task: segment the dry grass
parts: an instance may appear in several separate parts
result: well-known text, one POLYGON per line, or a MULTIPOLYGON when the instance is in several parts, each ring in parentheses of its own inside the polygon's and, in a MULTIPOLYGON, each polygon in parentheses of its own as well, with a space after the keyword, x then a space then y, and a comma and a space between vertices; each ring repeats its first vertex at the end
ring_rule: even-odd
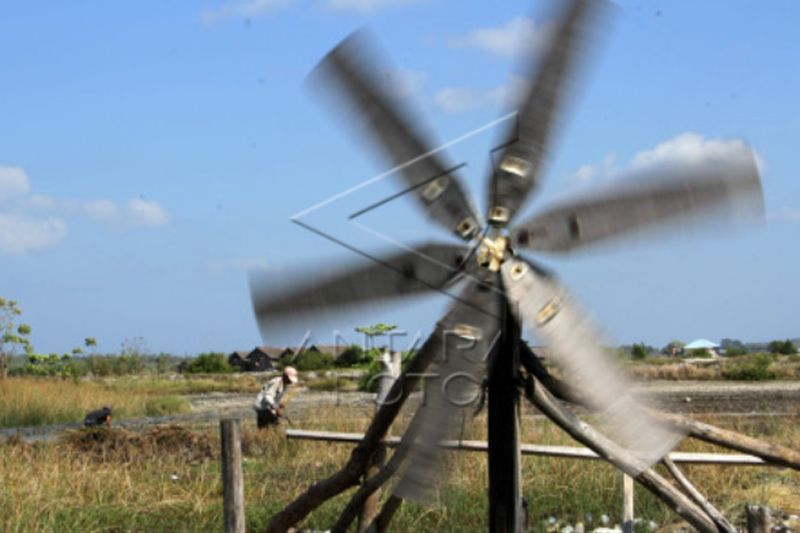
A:
POLYGON ((12 378, 0 381, 0 427, 28 426, 80 421, 87 412, 105 405, 112 405, 115 418, 171 414, 188 410, 188 403, 175 396, 182 394, 214 392, 256 392, 260 385, 252 376, 210 378, 173 378, 133 377, 75 381, 52 378, 12 378))
MULTIPOLYGON (((93 531, 100 530, 217 531, 221 525, 221 498, 217 427, 179 428, 152 429, 139 435, 121 431, 72 432, 56 443, 33 446, 17 442, 0 445, 0 476, 5 488, 0 493, 0 531, 93 531)), ((243 438, 248 530, 262 530, 268 518, 311 484, 331 474, 346 461, 351 449, 348 445, 286 440, 280 431, 257 431, 250 420, 244 423, 243 438)), ((523 487, 537 532, 549 515, 563 522, 595 524, 601 514, 617 517, 621 508, 621 476, 603 462, 525 457, 523 461, 523 487)), ((394 521, 396 531, 481 531, 486 529, 486 457, 478 453, 450 453, 444 460, 451 474, 441 489, 436 507, 403 504, 394 521)), ((800 514, 800 473, 767 468, 698 466, 685 468, 688 475, 709 498, 726 512, 737 511, 747 502, 760 503, 800 514)), ((364 431, 372 411, 369 407, 338 408, 328 407, 305 411, 293 421, 298 427, 339 431, 364 431)), ((799 449, 800 431, 794 418, 776 418, 707 420, 799 449)), ((527 408, 521 429, 524 442, 574 444, 569 437, 527 408)), ((656 521, 670 531, 675 523, 673 515, 646 492, 637 490, 636 515, 656 521)), ((306 528, 325 529, 330 527, 349 496, 349 492, 320 507, 303 524, 306 528)), ((485 438, 485 416, 465 421, 463 438, 485 438)), ((713 450, 712 446, 687 440, 683 450, 713 450)), ((403 418, 393 432, 400 433, 407 418, 403 418)))

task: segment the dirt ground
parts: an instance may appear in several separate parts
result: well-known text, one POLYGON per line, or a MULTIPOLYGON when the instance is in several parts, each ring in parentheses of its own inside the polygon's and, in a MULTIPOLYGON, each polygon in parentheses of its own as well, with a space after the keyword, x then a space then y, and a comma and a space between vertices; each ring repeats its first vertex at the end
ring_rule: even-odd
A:
MULTIPOLYGON (((752 383, 740 382, 709 382, 691 381, 683 382, 648 382, 637 386, 637 390, 662 409, 672 412, 687 413, 713 413, 723 416, 729 415, 770 416, 800 416, 800 382, 777 381, 752 383)), ((224 416, 234 416, 248 419, 254 416, 252 405, 255 395, 238 393, 211 393, 186 396, 191 405, 191 413, 159 417, 146 417, 128 420, 114 420, 115 426, 131 429, 145 428, 155 424, 186 423, 214 423, 224 416)), ((374 395, 360 392, 333 392, 311 391, 301 386, 292 391, 286 412, 287 416, 300 418, 305 411, 330 406, 370 406, 374 400, 374 395)), ((10 437, 15 434, 29 441, 47 439, 68 429, 80 427, 80 422, 49 426, 6 429, 0 429, 0 436, 10 437)), ((421 394, 413 394, 410 402, 420 402, 421 394)), ((527 415, 535 414, 532 409, 525 409, 527 415)))

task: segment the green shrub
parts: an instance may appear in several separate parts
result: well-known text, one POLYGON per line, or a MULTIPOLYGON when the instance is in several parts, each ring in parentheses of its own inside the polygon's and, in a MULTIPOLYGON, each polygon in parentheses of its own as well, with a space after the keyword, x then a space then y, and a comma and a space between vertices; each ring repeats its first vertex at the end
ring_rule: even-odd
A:
POLYGON ((768 349, 771 353, 778 354, 782 354, 789 355, 797 353, 797 348, 791 340, 787 339, 788 340, 782 341, 776 340, 769 343, 768 349))
POLYGON ((314 351, 304 351, 295 357, 291 365, 300 371, 319 370, 332 368, 334 365, 334 359, 330 354, 314 351))
POLYGON ((644 344, 633 344, 631 351, 631 355, 632 359, 637 360, 641 360, 647 358, 648 352, 644 344))
POLYGON ((379 384, 378 376, 381 372, 381 363, 377 360, 372 360, 364 373, 360 378, 358 384, 358 390, 364 392, 377 393, 379 384))
POLYGON ((769 368, 772 362, 772 358, 767 354, 761 353, 745 358, 745 360, 730 364, 725 367, 722 372, 723 377, 729 380, 752 381, 757 381, 775 379, 775 374, 769 368))
POLYGON ((190 404, 185 398, 178 396, 165 396, 146 401, 145 412, 146 416, 162 416, 190 411, 190 404))
POLYGON ((351 367, 361 365, 369 362, 370 360, 369 354, 364 351, 359 345, 353 344, 346 348, 335 361, 335 366, 340 367, 351 367))
POLYGON ((691 350, 687 355, 692 358, 708 358, 712 357, 711 353, 708 349, 704 348, 700 348, 691 350))
POLYGON ((225 355, 221 353, 211 353, 203 353, 199 355, 194 359, 189 361, 185 367, 184 372, 189 373, 230 373, 237 370, 229 364, 225 355))

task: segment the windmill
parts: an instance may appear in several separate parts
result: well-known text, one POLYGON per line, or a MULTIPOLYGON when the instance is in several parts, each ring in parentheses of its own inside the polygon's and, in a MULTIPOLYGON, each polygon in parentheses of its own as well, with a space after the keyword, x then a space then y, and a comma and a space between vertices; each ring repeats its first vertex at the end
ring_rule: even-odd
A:
POLYGON ((485 223, 472 204, 453 166, 426 140, 407 105, 390 92, 380 78, 383 70, 367 56, 372 46, 362 33, 348 37, 325 57, 312 76, 317 85, 337 96, 351 115, 361 119, 371 142, 397 169, 407 194, 413 197, 427 216, 462 241, 457 244, 427 243, 391 256, 375 257, 372 263, 288 289, 276 285, 272 279, 256 279, 252 284, 253 303, 259 326, 267 334, 277 323, 358 304, 460 287, 452 304, 420 351, 432 354, 429 372, 438 378, 425 381, 425 403, 417 409, 404 438, 409 450, 393 490, 397 497, 426 503, 441 476, 439 443, 451 435, 454 420, 471 405, 483 384, 488 388, 489 486, 489 521, 492 531, 518 531, 522 522, 519 476, 519 407, 518 378, 521 327, 529 327, 548 347, 564 378, 601 417, 604 431, 635 458, 636 469, 645 469, 667 454, 682 437, 681 431, 652 417, 631 390, 612 356, 603 349, 602 335, 566 288, 546 268, 525 256, 525 252, 563 254, 690 219, 758 217, 764 209, 756 158, 748 148, 727 159, 645 176, 629 176, 626 182, 595 195, 564 202, 518 223, 514 222, 522 207, 538 186, 556 123, 581 53, 606 6, 594 0, 565 0, 551 37, 528 76, 529 83, 513 126, 494 153, 485 223))

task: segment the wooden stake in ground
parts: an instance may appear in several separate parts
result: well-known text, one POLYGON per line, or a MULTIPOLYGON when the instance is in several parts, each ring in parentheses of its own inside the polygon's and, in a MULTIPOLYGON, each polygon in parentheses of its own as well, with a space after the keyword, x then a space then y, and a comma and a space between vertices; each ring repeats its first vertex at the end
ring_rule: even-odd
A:
POLYGON ((240 423, 239 419, 220 420, 221 442, 221 453, 223 492, 223 505, 224 527, 225 533, 244 533, 245 529, 244 496, 240 423))

